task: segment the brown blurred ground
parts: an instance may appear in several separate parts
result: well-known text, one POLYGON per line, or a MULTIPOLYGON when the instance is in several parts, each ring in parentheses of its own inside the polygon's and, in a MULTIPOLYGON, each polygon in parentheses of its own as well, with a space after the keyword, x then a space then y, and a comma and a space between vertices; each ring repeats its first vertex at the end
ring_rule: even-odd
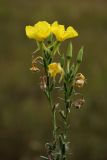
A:
POLYGON ((107 0, 71 0, 54 1, 44 0, 0 0, 0 160, 37 160, 40 154, 44 154, 44 143, 51 140, 51 131, 50 133, 51 124, 46 100, 39 88, 39 80, 37 76, 29 71, 29 68, 31 64, 31 54, 35 49, 35 42, 26 38, 24 29, 26 24, 33 24, 40 20, 48 20, 50 23, 56 20, 63 24, 68 25, 72 24, 76 28, 80 34, 79 38, 73 40, 74 50, 75 55, 81 45, 85 45, 85 51, 84 60, 81 69, 87 78, 87 84, 82 91, 85 95, 86 99, 86 105, 80 110, 73 110, 71 114, 72 125, 70 134, 71 136, 73 154, 72 157, 73 160, 107 160, 107 97, 107 44, 107 0))

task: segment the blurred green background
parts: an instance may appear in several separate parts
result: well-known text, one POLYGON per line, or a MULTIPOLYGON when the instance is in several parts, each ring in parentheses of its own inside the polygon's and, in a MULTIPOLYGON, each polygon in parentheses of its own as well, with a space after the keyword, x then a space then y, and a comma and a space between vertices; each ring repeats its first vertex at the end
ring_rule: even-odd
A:
POLYGON ((71 131, 70 131, 72 150, 73 154, 71 159, 76 160, 107 160, 107 87, 107 16, 107 0, 62 0, 60 1, 56 0, 50 1, 52 0, 0 0, 0 160, 38 160, 40 155, 45 155, 45 149, 44 144, 52 139, 50 113, 46 99, 39 87, 39 80, 38 75, 33 74, 28 70, 31 65, 31 54, 35 49, 35 42, 26 38, 24 29, 27 24, 33 24, 40 20, 45 20, 51 23, 56 20, 67 26, 71 24, 76 28, 79 33, 79 37, 73 40, 74 50, 74 54, 76 54, 82 44, 85 48, 84 60, 80 69, 85 75, 87 79, 87 84, 82 91, 85 96, 86 102, 85 106, 79 110, 73 110, 71 114, 71 131))

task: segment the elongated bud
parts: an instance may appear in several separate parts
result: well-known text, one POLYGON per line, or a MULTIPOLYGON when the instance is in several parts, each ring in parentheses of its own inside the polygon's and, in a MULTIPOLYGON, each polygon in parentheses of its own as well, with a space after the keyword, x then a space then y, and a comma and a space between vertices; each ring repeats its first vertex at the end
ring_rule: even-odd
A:
POLYGON ((82 62, 83 54, 83 47, 81 47, 77 56, 77 63, 81 63, 82 62))
POLYGON ((71 41, 68 45, 67 52, 67 59, 71 59, 72 57, 72 44, 71 41))

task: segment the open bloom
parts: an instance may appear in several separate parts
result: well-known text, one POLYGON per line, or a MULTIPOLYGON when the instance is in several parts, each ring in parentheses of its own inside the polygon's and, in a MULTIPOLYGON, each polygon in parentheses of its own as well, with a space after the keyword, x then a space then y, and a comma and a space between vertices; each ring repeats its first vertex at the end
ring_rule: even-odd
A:
POLYGON ((55 78, 58 73, 59 75, 59 72, 62 76, 63 72, 64 72, 62 67, 61 67, 60 63, 54 63, 56 62, 49 64, 48 67, 48 72, 50 73, 51 77, 55 78))
POLYGON ((44 21, 39 21, 39 22, 34 25, 35 26, 29 26, 31 25, 27 26, 26 27, 25 29, 27 37, 31 39, 34 39, 38 41, 42 41, 47 38, 50 34, 50 24, 48 22, 44 21))
POLYGON ((67 39, 77 37, 78 35, 78 34, 75 29, 71 26, 69 26, 65 31, 65 29, 64 25, 59 25, 57 21, 55 21, 51 26, 51 32, 55 35, 57 40, 59 41, 63 41, 67 39))
POLYGON ((75 85, 79 88, 83 87, 85 82, 85 76, 83 74, 79 73, 76 75, 75 81, 75 85))

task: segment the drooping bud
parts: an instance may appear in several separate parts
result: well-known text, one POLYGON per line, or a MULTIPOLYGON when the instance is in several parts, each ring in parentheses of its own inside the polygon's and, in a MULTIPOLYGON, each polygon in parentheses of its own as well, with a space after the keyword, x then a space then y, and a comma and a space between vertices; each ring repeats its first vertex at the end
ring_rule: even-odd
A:
POLYGON ((67 56, 66 54, 67 59, 71 59, 72 57, 72 44, 71 41, 68 45, 67 52, 67 56))
POLYGON ((77 63, 81 64, 80 63, 82 62, 83 54, 83 49, 85 48, 81 47, 77 56, 77 63))

